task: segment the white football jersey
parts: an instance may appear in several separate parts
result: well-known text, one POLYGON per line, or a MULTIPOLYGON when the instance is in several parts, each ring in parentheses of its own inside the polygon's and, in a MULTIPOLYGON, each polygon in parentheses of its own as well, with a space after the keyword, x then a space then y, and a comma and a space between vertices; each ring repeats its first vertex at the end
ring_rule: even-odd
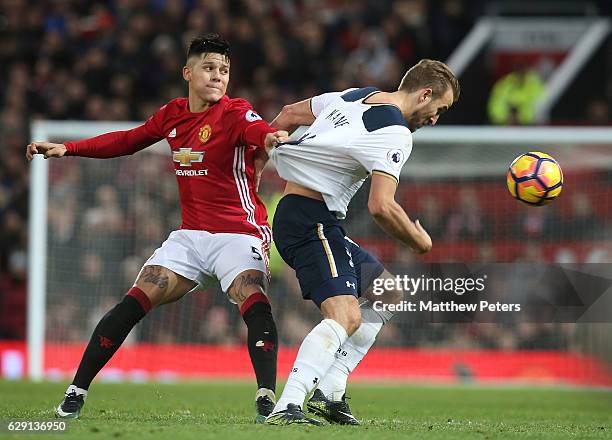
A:
POLYGON ((311 108, 316 120, 299 138, 280 145, 271 151, 270 156, 274 163, 279 174, 284 180, 294 182, 321 193, 329 210, 335 212, 339 219, 345 218, 349 202, 368 176, 376 172, 387 174, 399 181, 400 171, 410 154, 412 147, 412 136, 407 124, 398 107, 388 104, 364 104, 363 100, 379 90, 369 87, 322 94, 311 99, 311 108))

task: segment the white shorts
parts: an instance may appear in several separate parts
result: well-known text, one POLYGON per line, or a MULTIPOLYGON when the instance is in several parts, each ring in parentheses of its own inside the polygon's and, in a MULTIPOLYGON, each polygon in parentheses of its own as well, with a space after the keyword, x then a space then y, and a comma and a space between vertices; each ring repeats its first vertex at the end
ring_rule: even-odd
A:
POLYGON ((146 262, 143 267, 153 265, 162 266, 203 286, 215 279, 219 281, 222 289, 226 293, 237 275, 246 270, 252 269, 261 271, 269 278, 268 245, 261 239, 254 236, 244 234, 218 233, 213 234, 205 231, 193 230, 178 230, 170 233, 168 238, 153 254, 146 262))

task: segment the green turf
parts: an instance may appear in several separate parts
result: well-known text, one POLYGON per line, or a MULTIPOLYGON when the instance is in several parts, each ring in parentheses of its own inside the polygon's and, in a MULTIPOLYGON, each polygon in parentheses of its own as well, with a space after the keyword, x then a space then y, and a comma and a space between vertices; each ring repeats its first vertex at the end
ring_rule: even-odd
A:
MULTIPOLYGON (((612 439, 612 393, 608 391, 591 391, 564 389, 486 388, 466 386, 450 388, 434 387, 353 385, 350 390, 353 413, 364 422, 361 427, 326 426, 322 427, 273 427, 254 425, 253 385, 238 383, 184 383, 180 384, 94 384, 80 420, 69 423, 68 432, 61 434, 10 435, 0 432, 0 438, 107 439, 200 439, 213 438, 227 440, 309 439, 324 438, 333 440, 390 439, 404 438, 423 439, 570 439, 612 439)), ((52 411, 65 389, 65 384, 46 383, 0 382, 0 418, 6 426, 7 420, 52 420, 52 411)))

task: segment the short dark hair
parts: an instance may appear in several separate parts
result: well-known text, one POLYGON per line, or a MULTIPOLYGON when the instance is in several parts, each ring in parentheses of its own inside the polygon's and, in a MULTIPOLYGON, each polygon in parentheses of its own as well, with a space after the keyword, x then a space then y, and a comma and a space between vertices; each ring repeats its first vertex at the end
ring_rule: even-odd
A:
POLYGON ((427 59, 423 59, 406 72, 400 83, 399 90, 404 90, 410 92, 418 90, 422 88, 431 88, 434 96, 439 97, 449 88, 453 91, 453 103, 458 100, 460 93, 460 89, 459 82, 448 66, 442 62, 435 60, 427 59))
POLYGON ((192 56, 199 56, 203 53, 217 53, 229 58, 230 48, 228 41, 223 38, 219 35, 215 33, 208 33, 191 40, 187 53, 187 60, 192 56))

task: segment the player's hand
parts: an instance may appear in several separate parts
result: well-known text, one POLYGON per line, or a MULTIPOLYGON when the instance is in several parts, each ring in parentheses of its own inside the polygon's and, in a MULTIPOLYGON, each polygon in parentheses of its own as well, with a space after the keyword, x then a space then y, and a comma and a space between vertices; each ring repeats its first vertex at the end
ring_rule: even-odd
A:
POLYGON ((280 143, 285 142, 289 139, 289 133, 284 130, 279 130, 275 132, 267 134, 264 142, 266 151, 270 150, 280 143))
POLYGON ((45 159, 49 158, 54 157, 58 158, 64 156, 67 150, 64 144, 59 144, 47 142, 33 142, 28 144, 26 148, 26 159, 30 162, 33 158, 34 154, 43 154, 45 159))
POLYGON ((432 240, 427 231, 423 228, 418 219, 414 222, 414 226, 417 232, 417 236, 413 237, 416 245, 411 248, 416 253, 422 254, 427 252, 431 250, 432 246, 432 240))
POLYGON ((262 174, 267 162, 269 158, 268 154, 262 149, 257 149, 254 155, 254 166, 255 172, 254 176, 255 182, 255 190, 258 191, 259 186, 262 174))

